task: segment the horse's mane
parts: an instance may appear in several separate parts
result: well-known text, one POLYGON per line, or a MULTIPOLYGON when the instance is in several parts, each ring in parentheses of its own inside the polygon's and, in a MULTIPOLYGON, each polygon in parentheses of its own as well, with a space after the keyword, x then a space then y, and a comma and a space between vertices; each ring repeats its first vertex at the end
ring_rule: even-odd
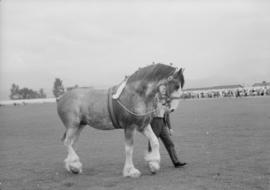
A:
POLYGON ((172 75, 176 68, 171 66, 159 63, 158 64, 154 64, 146 66, 147 67, 140 68, 128 78, 128 83, 138 81, 144 80, 145 81, 158 81, 170 76, 171 75, 172 75))

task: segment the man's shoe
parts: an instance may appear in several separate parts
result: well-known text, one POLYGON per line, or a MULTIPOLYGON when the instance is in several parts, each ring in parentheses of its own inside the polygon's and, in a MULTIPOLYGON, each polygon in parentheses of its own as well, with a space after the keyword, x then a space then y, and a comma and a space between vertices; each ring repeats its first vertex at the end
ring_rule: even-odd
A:
POLYGON ((175 168, 179 168, 184 166, 188 163, 180 162, 178 162, 174 164, 175 168))

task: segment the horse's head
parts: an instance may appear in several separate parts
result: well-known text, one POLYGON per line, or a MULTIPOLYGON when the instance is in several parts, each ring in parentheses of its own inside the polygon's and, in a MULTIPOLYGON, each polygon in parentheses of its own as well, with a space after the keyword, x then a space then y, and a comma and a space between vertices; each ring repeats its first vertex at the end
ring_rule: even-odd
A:
POLYGON ((157 64, 150 65, 140 69, 130 76, 127 83, 127 86, 131 86, 137 94, 146 98, 150 100, 152 100, 155 94, 157 93, 158 87, 161 83, 165 83, 167 87, 167 95, 170 97, 171 101, 171 109, 173 110, 177 108, 181 94, 183 86, 184 86, 184 80, 183 69, 178 69, 170 65, 167 65, 159 63, 157 64))
POLYGON ((184 69, 182 68, 178 69, 180 70, 176 69, 175 71, 172 75, 168 77, 167 82, 167 93, 171 100, 171 109, 172 111, 176 109, 179 103, 180 95, 181 97, 183 87, 185 82, 183 73, 184 69))

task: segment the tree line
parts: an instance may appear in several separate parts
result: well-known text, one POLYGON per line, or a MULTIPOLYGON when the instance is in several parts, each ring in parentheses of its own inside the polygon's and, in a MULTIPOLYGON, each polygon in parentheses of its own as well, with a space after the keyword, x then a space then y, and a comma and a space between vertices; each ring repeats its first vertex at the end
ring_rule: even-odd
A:
MULTIPOLYGON (((11 86, 9 98, 12 100, 27 99, 48 98, 47 97, 47 96, 43 88, 42 88, 37 91, 26 87, 20 88, 18 84, 13 83, 11 86)), ((58 78, 56 78, 54 82, 53 89, 53 94, 56 98, 62 95, 65 91, 65 89, 62 80, 58 78)))

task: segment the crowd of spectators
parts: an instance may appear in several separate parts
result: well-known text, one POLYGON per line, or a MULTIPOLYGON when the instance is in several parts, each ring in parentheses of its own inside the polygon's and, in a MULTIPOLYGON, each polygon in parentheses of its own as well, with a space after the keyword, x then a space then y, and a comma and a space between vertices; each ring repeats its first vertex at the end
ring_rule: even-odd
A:
POLYGON ((187 90, 183 92, 182 98, 186 99, 197 98, 214 98, 229 97, 233 97, 238 98, 238 97, 257 96, 270 96, 270 86, 266 87, 255 87, 257 88, 249 87, 245 87, 233 89, 217 89, 197 90, 187 90))

